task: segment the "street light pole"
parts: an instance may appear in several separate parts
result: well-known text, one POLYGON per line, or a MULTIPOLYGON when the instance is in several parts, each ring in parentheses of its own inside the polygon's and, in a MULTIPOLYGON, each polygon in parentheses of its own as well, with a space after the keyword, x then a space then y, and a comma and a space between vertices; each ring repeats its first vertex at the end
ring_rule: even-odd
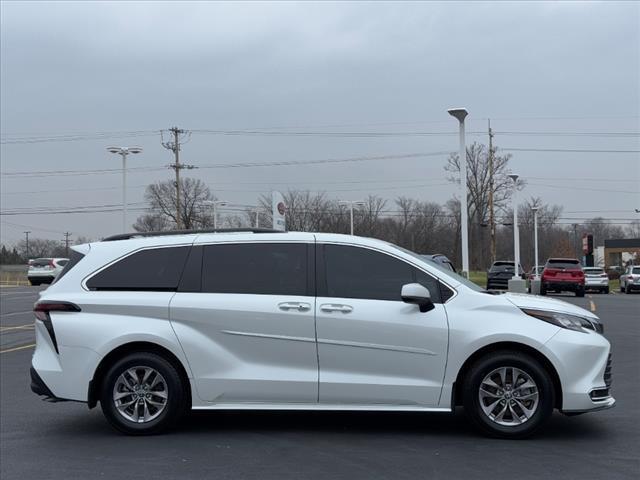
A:
POLYGON ((213 209, 213 225, 215 231, 217 228, 217 206, 224 206, 228 205, 228 201, 216 200, 214 201, 208 201, 204 202, 204 203, 211 205, 213 209))
POLYGON ((142 148, 138 147, 107 147, 107 150, 111 153, 120 155, 122 158, 122 181, 123 185, 122 196, 122 203, 123 207, 122 214, 122 228, 123 234, 127 229, 127 190, 126 179, 127 181, 126 172, 126 159, 129 154, 137 154, 142 152, 142 148))
POLYGON ((362 206, 366 203, 362 201, 353 201, 341 200, 338 204, 349 205, 350 213, 350 233, 353 237, 354 233, 354 215, 353 217, 354 209, 354 205, 362 206))
POLYGON ((539 263, 538 258, 538 229, 537 216, 539 207, 534 207, 532 208, 534 215, 534 248, 535 264, 534 277, 537 281, 539 279, 538 268, 539 263))
POLYGON ((519 268, 520 260, 519 238, 518 215, 517 190, 517 180, 520 175, 514 174, 508 175, 513 181, 514 185, 513 200, 514 244, 514 279, 520 276, 519 268))
POLYGON ((465 138, 465 119, 469 112, 464 108, 448 109, 448 113, 454 117, 459 121, 459 154, 461 193, 461 232, 462 254, 462 275, 468 279, 469 274, 469 259, 468 236, 468 217, 467 194, 467 164, 465 138))

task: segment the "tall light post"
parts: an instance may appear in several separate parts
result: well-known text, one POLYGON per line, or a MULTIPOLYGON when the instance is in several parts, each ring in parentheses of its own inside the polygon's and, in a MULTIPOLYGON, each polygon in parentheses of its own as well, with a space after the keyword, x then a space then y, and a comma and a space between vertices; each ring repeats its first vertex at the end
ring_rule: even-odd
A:
POLYGON ((366 202, 362 201, 355 201, 341 200, 338 204, 344 205, 348 205, 350 210, 350 233, 353 237, 354 233, 354 215, 353 217, 354 206, 364 206, 366 202))
POLYGON ((520 276, 519 268, 520 260, 519 236, 518 215, 517 190, 517 180, 520 176, 516 174, 510 174, 509 176, 513 181, 514 186, 513 197, 513 206, 514 240, 514 263, 515 261, 514 270, 514 279, 520 276))
POLYGON ((122 215, 122 228, 123 234, 127 229, 127 201, 126 192, 127 188, 126 183, 126 159, 129 154, 138 154, 143 151, 141 147, 112 147, 107 147, 107 151, 111 153, 120 155, 122 158, 122 180, 123 184, 122 195, 122 202, 123 206, 122 215))
POLYGON ((538 258, 538 229, 537 216, 539 207, 531 207, 534 214, 534 251, 535 263, 534 278, 539 281, 538 267, 539 263, 538 258))
POLYGON ((459 121, 459 155, 461 192, 461 231, 462 253, 462 275, 468 279, 469 274, 469 259, 468 236, 467 183, 467 164, 465 138, 465 126, 464 121, 469 112, 464 108, 454 108, 448 110, 448 113, 454 117, 459 121))

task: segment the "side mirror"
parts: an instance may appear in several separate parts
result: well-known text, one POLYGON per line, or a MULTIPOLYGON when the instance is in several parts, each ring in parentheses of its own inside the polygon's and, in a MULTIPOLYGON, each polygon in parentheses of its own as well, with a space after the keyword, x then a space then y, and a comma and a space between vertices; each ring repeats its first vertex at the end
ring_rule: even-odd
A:
POLYGON ((419 306, 419 310, 424 313, 434 309, 435 307, 431 299, 430 293, 428 289, 422 285, 417 283, 410 283, 402 286, 401 293, 401 297, 403 302, 411 304, 415 304, 419 306))

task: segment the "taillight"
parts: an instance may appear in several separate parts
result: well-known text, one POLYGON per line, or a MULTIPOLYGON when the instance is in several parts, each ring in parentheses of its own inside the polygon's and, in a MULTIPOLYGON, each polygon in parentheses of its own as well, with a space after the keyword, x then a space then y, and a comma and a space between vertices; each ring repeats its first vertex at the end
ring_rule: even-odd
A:
POLYGON ((41 302, 37 302, 34 306, 34 312, 37 319, 42 321, 49 334, 56 352, 59 353, 56 337, 50 315, 50 312, 54 311, 59 312, 80 312, 81 310, 78 306, 70 302, 43 301, 41 302))

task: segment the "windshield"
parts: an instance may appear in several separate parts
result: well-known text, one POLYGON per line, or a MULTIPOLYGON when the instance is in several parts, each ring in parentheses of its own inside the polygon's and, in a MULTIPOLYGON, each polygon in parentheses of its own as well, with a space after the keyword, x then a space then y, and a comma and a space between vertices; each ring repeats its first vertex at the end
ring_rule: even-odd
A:
POLYGON ((634 267, 632 271, 633 274, 640 274, 640 267, 634 267))
POLYGON ((547 268, 564 269, 577 269, 581 268, 580 263, 576 260, 554 260, 550 259, 546 266, 547 268))
POLYGON ((394 244, 388 243, 393 247, 415 258, 421 262, 425 263, 441 272, 445 273, 445 279, 447 276, 452 278, 471 289, 478 292, 483 292, 487 291, 473 282, 465 278, 441 264, 409 250, 394 244))

